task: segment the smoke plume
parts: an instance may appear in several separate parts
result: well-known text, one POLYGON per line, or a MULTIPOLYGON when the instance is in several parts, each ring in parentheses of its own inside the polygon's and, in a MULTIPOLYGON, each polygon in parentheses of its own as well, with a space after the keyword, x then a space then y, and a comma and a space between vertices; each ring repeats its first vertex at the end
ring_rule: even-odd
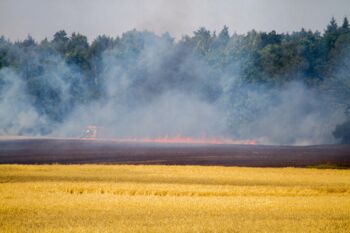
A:
POLYGON ((96 75, 88 80, 79 68, 69 63, 57 53, 37 50, 31 50, 30 56, 22 55, 25 59, 20 71, 10 68, 1 68, 0 73, 0 135, 34 135, 68 137, 80 137, 87 125, 95 125, 101 128, 101 137, 115 137, 119 138, 176 136, 181 135, 191 137, 219 137, 241 139, 254 139, 263 144, 286 144, 301 145, 331 143, 336 142, 331 132, 337 125, 345 120, 344 105, 334 105, 329 96, 319 89, 306 86, 304 83, 295 81, 272 87, 262 84, 245 83, 240 80, 239 61, 229 67, 230 71, 210 66, 207 61, 185 49, 186 43, 176 43, 167 35, 159 36, 146 32, 140 35, 134 30, 123 35, 121 40, 142 40, 142 45, 137 52, 131 47, 116 48, 103 52, 96 66, 96 75), (29 62, 38 74, 27 78, 29 62), (91 90, 91 86, 100 93, 96 96, 91 90))

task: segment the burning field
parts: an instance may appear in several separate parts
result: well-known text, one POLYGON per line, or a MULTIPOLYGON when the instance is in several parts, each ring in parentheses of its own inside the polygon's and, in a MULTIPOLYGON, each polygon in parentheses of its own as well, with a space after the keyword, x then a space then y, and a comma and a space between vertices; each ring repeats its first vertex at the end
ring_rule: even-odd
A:
POLYGON ((69 164, 149 164, 188 165, 211 165, 234 166, 269 167, 286 167, 327 166, 350 167, 350 146, 346 145, 295 146, 280 146, 256 145, 254 141, 234 141, 214 139, 195 139, 183 137, 177 137, 175 138, 158 138, 100 139, 91 138, 77 139, 35 138, 4 138, 0 140, 0 163, 5 164, 50 164, 54 163, 69 164))

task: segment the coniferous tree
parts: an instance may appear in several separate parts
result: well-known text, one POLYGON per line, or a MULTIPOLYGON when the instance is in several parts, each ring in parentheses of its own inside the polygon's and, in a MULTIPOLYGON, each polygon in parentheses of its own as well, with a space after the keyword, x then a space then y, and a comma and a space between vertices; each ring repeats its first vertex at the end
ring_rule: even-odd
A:
POLYGON ((347 17, 345 17, 343 21, 342 28, 344 30, 348 31, 349 29, 349 23, 347 17))
POLYGON ((339 35, 339 32, 337 23, 334 17, 333 16, 324 34, 324 38, 326 43, 326 47, 328 51, 330 51, 334 48, 335 44, 336 41, 339 35))
POLYGON ((56 50, 57 51, 58 51, 63 57, 66 51, 69 39, 66 32, 63 30, 57 31, 54 35, 52 42, 53 46, 56 50))

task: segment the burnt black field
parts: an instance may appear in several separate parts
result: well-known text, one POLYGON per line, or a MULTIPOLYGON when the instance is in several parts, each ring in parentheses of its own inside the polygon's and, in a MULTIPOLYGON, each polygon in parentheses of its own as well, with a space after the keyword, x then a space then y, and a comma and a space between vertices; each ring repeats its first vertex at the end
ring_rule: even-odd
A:
POLYGON ((230 166, 267 167, 303 167, 325 165, 341 167, 350 167, 350 145, 326 145, 304 146, 238 145, 213 145, 191 144, 168 144, 146 143, 121 143, 105 140, 54 139, 11 139, 7 140, 0 140, 0 164, 52 164, 56 163, 61 164, 151 164, 174 165, 207 165, 230 166))

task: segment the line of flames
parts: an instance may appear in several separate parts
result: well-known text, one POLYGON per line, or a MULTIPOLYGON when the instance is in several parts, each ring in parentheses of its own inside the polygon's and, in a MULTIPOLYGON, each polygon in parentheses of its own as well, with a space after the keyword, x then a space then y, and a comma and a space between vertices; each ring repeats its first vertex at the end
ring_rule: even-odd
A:
MULTIPOLYGON (((257 144, 256 140, 238 140, 227 138, 196 138, 181 136, 176 136, 174 137, 156 137, 152 138, 148 137, 140 138, 112 138, 108 139, 116 142, 123 143, 152 143, 173 144, 240 144, 253 145, 257 144)), ((85 138, 84 139, 94 140, 97 138, 85 138)))

